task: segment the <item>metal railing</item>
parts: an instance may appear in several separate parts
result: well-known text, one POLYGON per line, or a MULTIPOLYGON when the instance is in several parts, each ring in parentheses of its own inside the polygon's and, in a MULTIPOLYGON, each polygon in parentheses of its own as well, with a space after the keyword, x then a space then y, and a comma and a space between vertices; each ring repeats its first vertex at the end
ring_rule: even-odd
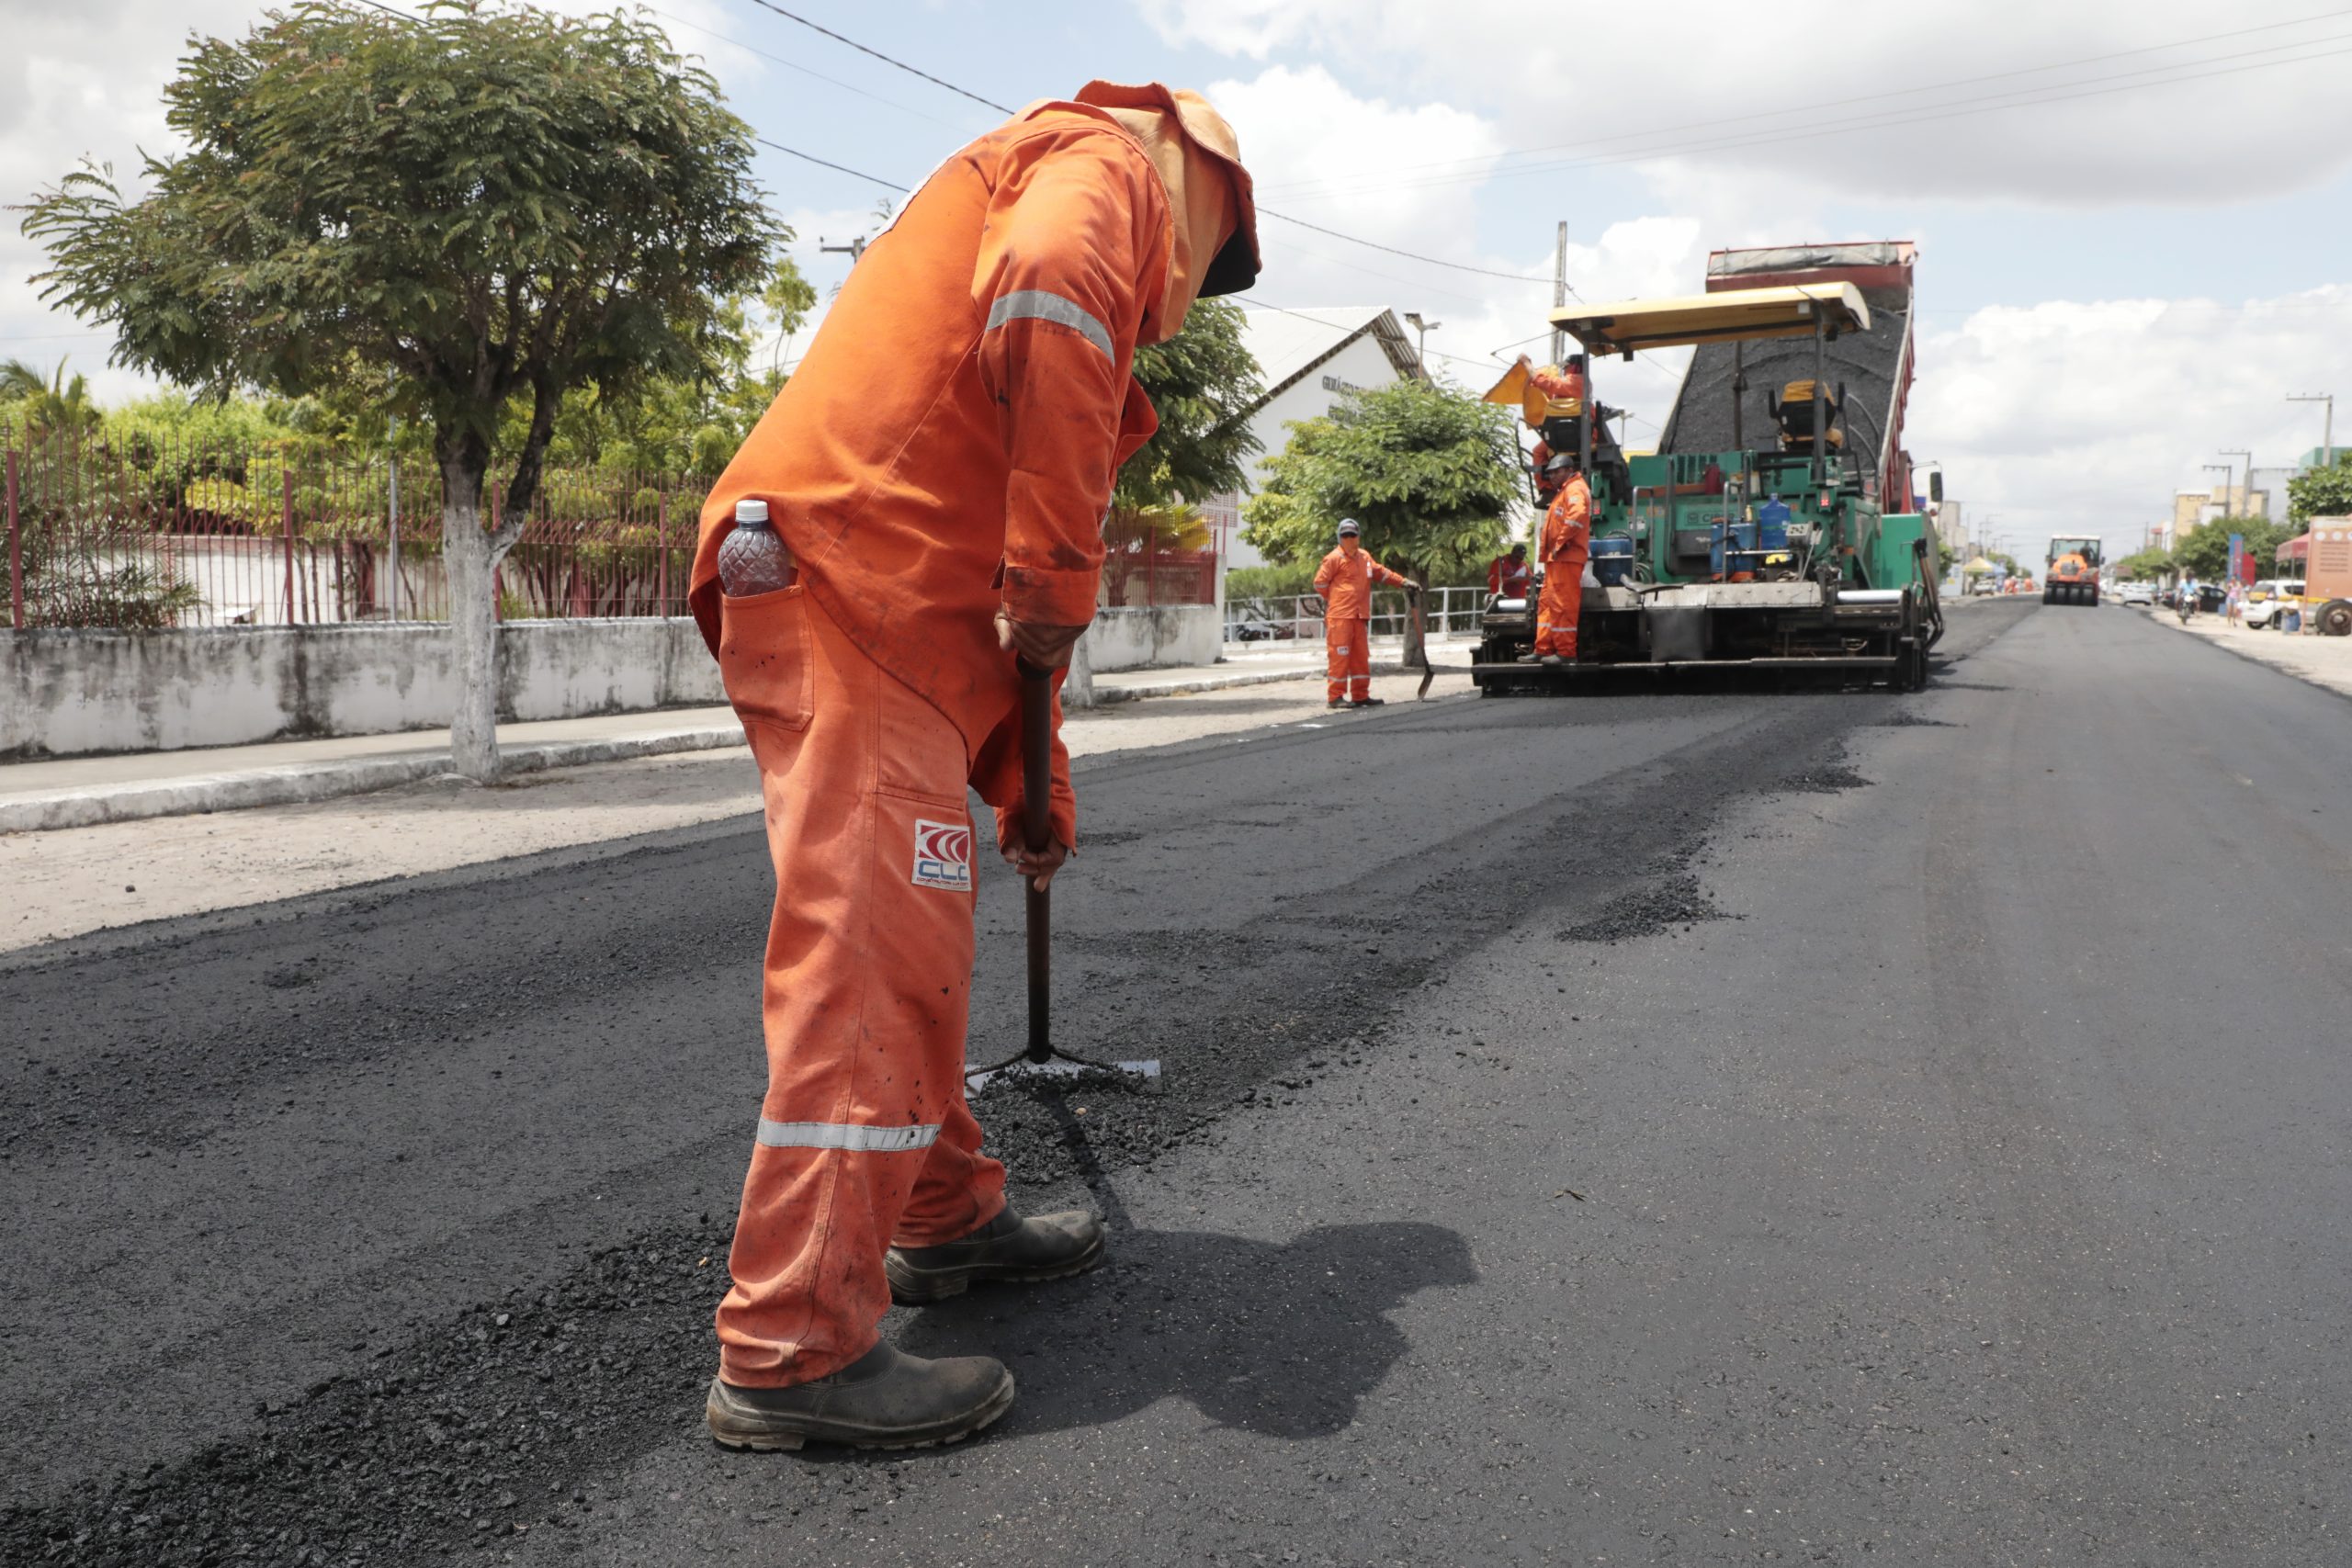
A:
MULTIPOLYGON (((430 461, 348 455, 300 443, 215 444, 105 428, 62 433, 0 432, 6 468, 5 516, 10 626, 151 629, 170 626, 447 619, 448 601, 441 558, 441 478, 430 461)), ((682 615, 707 478, 550 469, 517 543, 497 571, 498 609, 503 618, 682 615)))
MULTIPOLYGON (((1224 641, 1229 645, 1272 641, 1321 641, 1324 637, 1322 601, 1315 594, 1228 599, 1225 608, 1224 641)), ((1433 637, 1474 633, 1488 594, 1483 587, 1435 587, 1426 592, 1424 608, 1426 631, 1433 637)), ((1374 637, 1402 637, 1410 618, 1405 593, 1394 589, 1374 592, 1369 627, 1374 637)))

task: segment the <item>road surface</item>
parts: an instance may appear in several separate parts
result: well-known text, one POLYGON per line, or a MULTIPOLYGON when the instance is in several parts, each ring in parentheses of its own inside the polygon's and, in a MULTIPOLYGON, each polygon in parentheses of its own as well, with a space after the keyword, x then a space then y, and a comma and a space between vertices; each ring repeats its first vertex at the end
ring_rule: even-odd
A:
MULTIPOLYGON (((1674 694, 1407 705, 1092 760, 1080 773, 1084 841, 1056 897, 1066 1037, 1166 1064, 1167 1093, 989 1094, 980 1109, 1029 1205, 1088 1200, 1113 1216, 1114 1264, 1082 1280, 892 1315, 908 1348, 1002 1355, 1022 1387, 1014 1413, 970 1445, 902 1457, 724 1454, 699 1426, 727 1236, 761 1084, 754 965, 771 889, 753 825, 736 819, 650 836, 621 856, 527 859, 44 946, 0 960, 6 1256, 0 1561, 34 1562, 1435 1563, 2344 1564, 2352 1346, 2352 707, 2130 612, 1998 604, 1959 610, 1932 689, 1917 696, 1674 694)), ((976 1040, 1010 1050, 1021 1036, 1017 889, 1001 875, 984 892, 976 1040)))

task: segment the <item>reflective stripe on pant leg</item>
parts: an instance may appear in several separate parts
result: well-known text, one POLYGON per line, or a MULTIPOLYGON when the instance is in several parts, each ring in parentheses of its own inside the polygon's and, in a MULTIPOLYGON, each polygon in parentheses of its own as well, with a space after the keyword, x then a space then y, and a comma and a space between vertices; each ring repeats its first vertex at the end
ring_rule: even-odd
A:
POLYGON ((824 1376, 870 1349, 889 1301, 882 1258, 957 1098, 972 956, 971 825, 964 808, 965 743, 939 712, 886 673, 813 604, 808 614, 809 722, 797 733, 764 722, 747 725, 760 767, 778 892, 767 949, 763 1006, 770 1074, 729 1263, 734 1283, 718 1311, 722 1377, 741 1386, 779 1386, 824 1376))
POLYGON ((1351 632, 1358 623, 1344 621, 1326 622, 1327 655, 1327 698, 1331 701, 1344 701, 1351 644, 1351 632))
POLYGON ((1352 698, 1359 700, 1369 696, 1369 629, 1368 621, 1355 623, 1356 629, 1351 636, 1349 671, 1352 698))

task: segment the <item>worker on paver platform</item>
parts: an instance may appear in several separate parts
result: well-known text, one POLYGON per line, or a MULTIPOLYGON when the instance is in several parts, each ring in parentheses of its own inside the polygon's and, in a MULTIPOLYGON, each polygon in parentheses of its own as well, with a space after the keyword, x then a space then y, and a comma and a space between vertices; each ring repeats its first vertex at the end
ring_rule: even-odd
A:
POLYGON ((1539 599, 1536 637, 1532 658, 1553 666, 1575 660, 1582 596, 1582 580, 1589 550, 1591 502, 1589 490, 1574 453, 1561 453, 1550 460, 1550 472, 1557 479, 1543 525, 1539 549, 1545 569, 1539 599))
POLYGON ((1339 523, 1337 547, 1323 558, 1314 581, 1315 592, 1324 599, 1329 708, 1382 706, 1382 700, 1370 696, 1369 627, 1372 584, 1404 587, 1409 593, 1419 592, 1411 580, 1377 562, 1361 547, 1361 525, 1352 518, 1339 523))
POLYGON ((949 158, 862 254, 805 359, 707 498, 690 599, 760 766, 777 890, 766 951, 763 1011, 770 1072, 717 1324, 721 1356, 706 1409, 711 1431, 729 1446, 795 1450, 808 1440, 896 1448, 955 1440, 993 1421, 1013 1399, 1012 1377, 994 1359, 918 1359, 877 1340, 890 1299, 935 1301, 977 1281, 1057 1279, 1094 1266, 1104 1254, 1101 1222, 1084 1212, 1023 1219, 1005 1207, 1003 1168, 984 1154, 962 1080, 976 910, 967 784, 994 807, 1003 856, 1042 887, 1075 841, 1075 806, 1059 734, 1052 741, 1052 845, 1032 854, 1022 838, 1018 659, 1060 672, 1095 611, 1103 550, 1099 530, 1118 467, 1153 434, 1156 415, 1130 372, 1136 346, 1173 337, 1195 298, 1246 288, 1259 269, 1251 187, 1228 125, 1196 94, 1095 82, 1067 101, 1036 102, 949 158), (798 580, 741 600, 724 593, 720 558, 741 502, 751 528, 763 505, 798 580))
POLYGON ((1507 555, 1497 557, 1490 564, 1487 585, 1489 593, 1508 598, 1523 598, 1529 587, 1531 572, 1526 543, 1513 543, 1507 555))

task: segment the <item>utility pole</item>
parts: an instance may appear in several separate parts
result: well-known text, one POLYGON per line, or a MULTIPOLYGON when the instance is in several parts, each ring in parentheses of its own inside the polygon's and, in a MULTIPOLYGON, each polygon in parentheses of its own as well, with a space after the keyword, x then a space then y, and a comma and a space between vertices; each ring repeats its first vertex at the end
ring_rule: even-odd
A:
POLYGON ((836 246, 823 243, 820 236, 820 254, 847 254, 853 257, 853 267, 861 257, 868 242, 864 236, 853 239, 847 245, 836 246))
MULTIPOLYGON (((1566 256, 1568 226, 1566 220, 1560 220, 1556 227, 1554 306, 1555 310, 1564 308, 1566 302, 1566 256)), ((1555 327, 1551 338, 1551 364, 1563 365, 1566 356, 1565 330, 1555 327)))
MULTIPOLYGON (((2234 472, 2234 465, 2226 463, 2222 465, 2205 464, 2199 466, 2206 471, 2220 471, 2224 474, 2223 491, 2221 509, 2216 513, 2216 517, 2227 516, 2227 491, 2234 472)), ((2209 505, 2212 500, 2209 492, 2209 505)))
POLYGON ((2224 515, 2244 515, 2247 513, 2236 509, 2251 507, 2251 459, 2254 453, 2245 449, 2224 449, 2220 455, 2229 457, 2244 457, 2245 461, 2245 475, 2244 482, 2239 488, 2237 498, 2232 504, 2232 509, 2224 515))
POLYGON ((2319 402, 2325 405, 2322 468, 2333 468, 2335 462, 2332 438, 2333 407, 2335 398, 2333 393, 2290 395, 2285 400, 2301 402, 2319 402))

